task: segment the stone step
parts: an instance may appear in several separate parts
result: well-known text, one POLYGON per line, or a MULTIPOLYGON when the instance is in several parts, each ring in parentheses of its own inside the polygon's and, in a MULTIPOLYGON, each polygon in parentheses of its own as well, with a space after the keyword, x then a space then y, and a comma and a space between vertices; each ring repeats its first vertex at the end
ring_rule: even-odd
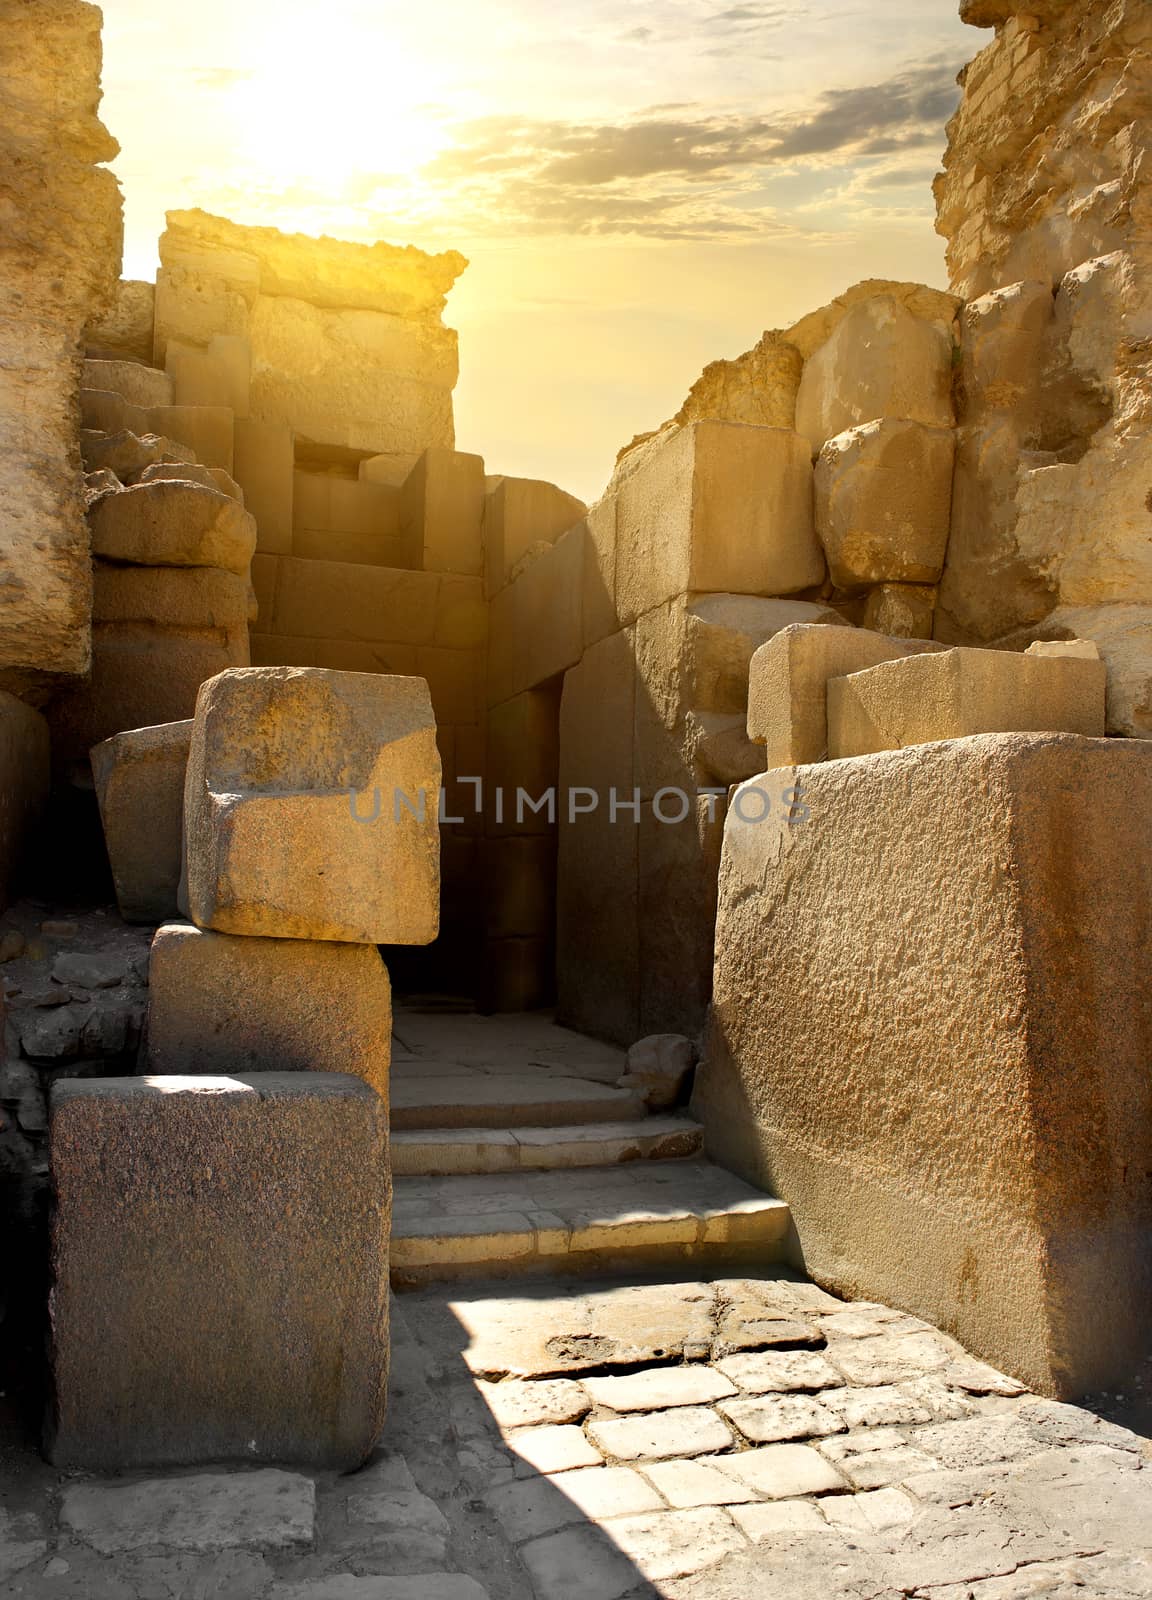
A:
POLYGON ((510 1129, 520 1127, 547 1128, 578 1124, 643 1120, 647 1113, 645 1102, 630 1092, 585 1079, 565 1076, 541 1068, 530 1072, 501 1074, 395 1074, 391 1086, 391 1123, 393 1130, 449 1128, 473 1130, 480 1128, 510 1129))
POLYGON ((439 1177, 398 1177, 395 1182, 391 1251, 392 1283, 401 1288, 436 1279, 503 1276, 511 1273, 618 1274, 691 1263, 692 1271, 720 1266, 750 1271, 793 1258, 790 1208, 703 1159, 695 1159, 543 1171, 439 1177))
POLYGON ((395 1176, 436 1176, 582 1168, 654 1160, 680 1159, 697 1155, 702 1148, 703 1126, 685 1117, 653 1116, 641 1121, 579 1124, 556 1127, 421 1129, 393 1132, 391 1143, 392 1170, 395 1176))

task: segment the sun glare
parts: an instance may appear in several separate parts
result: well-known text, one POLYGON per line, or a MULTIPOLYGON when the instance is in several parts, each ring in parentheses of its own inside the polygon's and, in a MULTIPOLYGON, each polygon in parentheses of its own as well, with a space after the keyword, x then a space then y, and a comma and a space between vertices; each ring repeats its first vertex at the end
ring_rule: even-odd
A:
POLYGON ((310 29, 306 37, 280 39, 232 89, 231 112, 236 124, 239 162, 261 178, 290 186, 295 183, 340 185, 350 178, 366 174, 409 179, 446 144, 447 135, 431 104, 437 87, 428 69, 417 60, 368 52, 359 58, 344 46, 320 39, 310 29))

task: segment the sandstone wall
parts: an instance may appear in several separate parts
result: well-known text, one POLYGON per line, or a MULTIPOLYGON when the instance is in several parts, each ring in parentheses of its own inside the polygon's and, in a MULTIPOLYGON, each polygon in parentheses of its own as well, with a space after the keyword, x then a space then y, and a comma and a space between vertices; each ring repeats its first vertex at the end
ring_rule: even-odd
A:
POLYGON ((307 439, 366 453, 411 452, 453 443, 452 393, 458 373, 456 334, 441 322, 446 294, 467 263, 456 251, 431 257, 416 249, 286 235, 274 229, 243 227, 199 211, 171 212, 160 246, 162 264, 155 288, 154 359, 176 377, 176 402, 230 404, 237 417, 288 425, 307 439))
POLYGON ((56 681, 86 672, 90 656, 91 581, 77 434, 77 406, 83 329, 110 302, 116 285, 122 237, 120 192, 112 173, 100 166, 119 149, 100 122, 101 13, 81 0, 4 0, 0 5, 0 556, 0 687, 41 700, 56 681))
POLYGON ((997 27, 996 37, 965 71, 963 103, 951 125, 944 171, 937 181, 938 229, 946 238, 954 288, 965 297, 958 393, 959 431, 950 546, 940 592, 936 636, 955 642, 997 641, 1016 649, 1035 638, 1095 637, 1110 673, 1109 731, 1146 736, 1152 733, 1152 514, 1148 493, 1152 463, 1152 385, 1148 154, 1152 139, 1152 15, 1140 0, 1018 6, 999 0, 974 0, 962 9, 968 20, 997 27))

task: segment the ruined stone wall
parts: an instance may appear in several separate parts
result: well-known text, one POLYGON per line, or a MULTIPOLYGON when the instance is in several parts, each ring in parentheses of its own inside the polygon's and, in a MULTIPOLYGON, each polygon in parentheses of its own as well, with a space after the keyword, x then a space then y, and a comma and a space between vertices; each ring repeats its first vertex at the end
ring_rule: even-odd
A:
POLYGON ((1092 0, 1088 3, 1010 5, 1001 0, 974 0, 961 10, 969 21, 998 27, 995 38, 965 70, 963 105, 950 126, 945 169, 937 181, 938 229, 946 237, 953 287, 965 297, 958 393, 960 427, 950 546, 940 594, 936 636, 954 642, 1001 642, 1016 649, 1034 638, 1092 637, 1098 642, 1110 669, 1109 732, 1147 736, 1152 730, 1152 324, 1149 152, 1152 141, 1152 12, 1138 0, 1092 0))
POLYGON ((122 233, 120 192, 112 173, 102 166, 119 148, 100 122, 101 12, 80 0, 4 0, 0 5, 0 593, 0 687, 41 700, 56 681, 86 672, 90 653, 91 579, 78 447, 77 397, 84 326, 111 300, 118 274, 122 233))

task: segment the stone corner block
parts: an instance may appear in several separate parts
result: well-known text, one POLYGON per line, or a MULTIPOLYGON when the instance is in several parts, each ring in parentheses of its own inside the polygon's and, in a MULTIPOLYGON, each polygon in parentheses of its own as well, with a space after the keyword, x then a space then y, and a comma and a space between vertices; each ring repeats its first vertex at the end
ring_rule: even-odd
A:
POLYGON ((271 667, 226 671, 205 683, 198 698, 185 795, 187 910, 194 923, 221 933, 370 944, 427 944, 437 935, 439 907, 439 795, 441 772, 431 700, 424 679, 312 668, 271 667))
POLYGON ((90 756, 101 819, 120 912, 126 922, 154 922, 176 914, 181 867, 184 787, 193 723, 186 720, 126 731, 95 745, 90 756))
POLYGON ((54 1190, 52 1323, 54 1402, 46 1445, 56 1466, 106 1472, 213 1462, 289 1463, 349 1471, 364 1462, 379 1437, 384 1414, 387 1372, 389 1188, 386 1108, 368 1084, 344 1074, 268 1073, 247 1076, 93 1079, 58 1082, 52 1090, 50 1150, 54 1190))

